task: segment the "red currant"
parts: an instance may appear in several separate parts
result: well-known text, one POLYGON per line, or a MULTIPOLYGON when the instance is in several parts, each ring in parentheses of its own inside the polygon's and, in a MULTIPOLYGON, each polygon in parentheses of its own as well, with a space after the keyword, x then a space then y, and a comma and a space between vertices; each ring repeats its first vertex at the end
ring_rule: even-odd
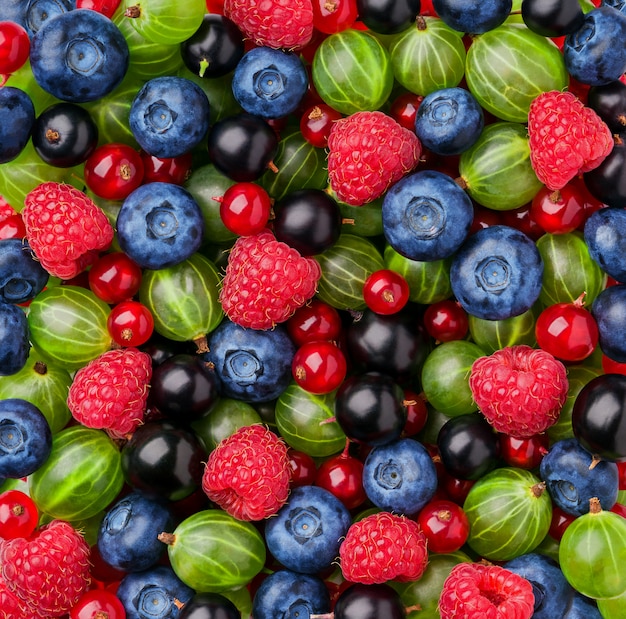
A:
POLYGON ((140 154, 130 146, 124 144, 110 143, 98 147, 86 161, 84 169, 84 178, 88 188, 98 196, 110 200, 123 200, 134 190, 142 184, 144 175, 144 167, 140 154))
POLYGON ((98 619, 102 618, 113 619, 126 619, 126 614, 125 609, 119 598, 112 592, 105 589, 91 589, 83 594, 78 600, 72 608, 69 614, 69 619, 98 619))
POLYGON ((626 505, 618 502, 611 507, 610 511, 619 515, 624 518, 626 518, 626 505))
POLYGON ((400 95, 392 102, 389 112, 392 117, 403 127, 411 131, 415 131, 415 120, 419 106, 424 97, 408 92, 400 95))
POLYGON ((303 389, 311 393, 318 395, 329 393, 338 388, 346 377, 347 365, 345 357, 340 348, 331 341, 325 340, 304 343, 295 353, 292 363, 292 373, 296 383, 303 389))
POLYGON ((179 185, 183 185, 191 173, 192 163, 193 158, 191 153, 186 153, 174 158, 159 158, 149 154, 144 151, 140 151, 140 155, 144 166, 144 183, 153 182, 167 182, 179 185))
POLYGON ((26 231, 23 220, 20 214, 16 214, 5 218, 0 223, 0 239, 23 238, 26 236, 26 231))
POLYGON ((475 480, 466 480, 457 478, 452 476, 446 472, 443 476, 442 487, 449 498, 457 504, 462 505, 467 497, 470 490, 475 483, 475 480))
POLYGON ((549 529, 549 535, 557 541, 560 541, 567 527, 575 520, 576 516, 567 513, 563 511, 557 506, 553 504, 553 507, 551 523, 549 529))
POLYGON ((429 335, 438 342, 445 342, 464 339, 467 334, 469 326, 468 317, 465 311, 457 302, 448 299, 434 303, 426 308, 423 319, 424 327, 429 335))
POLYGON ((570 362, 578 362, 588 357, 596 348, 599 337, 597 324, 591 313, 584 308, 584 293, 574 303, 558 303, 545 308, 538 317, 535 326, 535 333, 538 345, 543 349, 559 359, 570 362))
POLYGON ((620 461, 616 462, 618 470, 618 484, 619 490, 626 490, 626 461, 620 461))
POLYGON ((326 489, 339 499, 348 509, 355 509, 364 503, 367 497, 362 483, 363 463, 358 459, 349 454, 349 442, 347 442, 346 447, 341 454, 331 457, 322 462, 317 471, 315 485, 326 489))
POLYGON ((137 347, 143 344, 149 339, 153 332, 154 328, 154 320, 151 312, 145 305, 137 301, 129 300, 118 303, 112 308, 107 320, 107 326, 109 333, 114 341, 121 346, 126 347, 137 347))
POLYGON ((94 10, 110 18, 111 18, 117 9, 121 1, 122 0, 77 0, 76 8, 83 9, 89 9, 94 10))
POLYGON ((132 298, 139 290, 141 283, 142 273, 141 269, 132 259, 122 252, 113 252, 101 256, 92 266, 88 273, 89 286, 95 295, 107 303, 114 304, 132 298))
POLYGON ((28 34, 24 27, 17 23, 12 21, 0 21, 0 74, 9 75, 21 68, 25 63, 29 57, 30 49, 30 39, 28 34))
POLYGON ((38 510, 33 500, 26 494, 18 490, 9 490, 0 494, 0 538, 8 539, 23 538, 27 538, 34 532, 37 527, 39 517, 38 510))
POLYGON ((530 470, 539 466, 543 457, 547 452, 549 445, 549 438, 547 434, 539 434, 526 438, 518 438, 505 434, 500 434, 499 437, 501 458, 510 466, 530 470))
POLYGON ((289 463, 292 472, 291 477, 291 486, 294 487, 310 485, 314 483, 317 472, 315 461, 310 455, 290 448, 288 451, 289 463))
POLYGON ((403 432, 405 436, 413 436, 422 430, 428 419, 428 410, 424 396, 405 388, 403 402, 407 418, 403 432))
POLYGON ((320 148, 324 148, 327 146, 328 138, 334 122, 342 118, 342 114, 324 103, 320 103, 306 109, 302 115, 300 121, 300 128, 302 136, 308 142, 315 147, 320 148))
POLYGON ((626 363, 616 361, 603 354, 601 362, 604 373, 626 374, 626 363))
POLYGON ((470 235, 481 229, 495 225, 503 224, 503 215, 501 212, 478 205, 474 205, 474 215, 469 233, 470 235))
POLYGON ((366 304, 373 312, 383 315, 388 315, 397 313, 405 306, 409 299, 410 291, 409 286, 405 278, 398 272, 388 269, 381 269, 372 273, 366 280, 363 287, 363 297, 366 304))
POLYGON ((217 199, 220 203, 220 216, 226 228, 235 234, 242 236, 254 235, 262 231, 266 226, 271 213, 271 200, 269 194, 258 184, 251 182, 238 182, 228 188, 222 197, 217 199))
POLYGON ((358 16, 358 12, 356 0, 313 0, 312 4, 313 14, 313 24, 316 30, 328 34, 333 34, 350 28, 354 23, 358 16))
POLYGON ((322 340, 337 340, 340 336, 342 328, 341 318, 337 309, 318 299, 314 299, 306 305, 298 309, 286 323, 287 330, 290 337, 297 346, 301 346, 307 342, 322 340))
POLYGON ((217 14, 223 15, 224 11, 224 0, 206 0, 207 12, 217 14))
POLYGON ((558 234, 564 234, 577 229, 585 220, 587 216, 585 209, 585 200, 580 188, 583 182, 575 179, 556 192, 544 187, 533 197, 530 214, 532 219, 545 233, 558 234))
POLYGON ((448 500, 437 499, 431 501, 421 509, 417 518, 418 523, 427 538, 429 551, 437 553, 448 553, 457 551, 464 545, 468 537, 470 527, 468 518, 460 505, 448 500))
POLYGON ((531 204, 527 204, 516 209, 500 212, 501 223, 517 229, 536 241, 544 234, 544 230, 534 221, 531 215, 531 204))

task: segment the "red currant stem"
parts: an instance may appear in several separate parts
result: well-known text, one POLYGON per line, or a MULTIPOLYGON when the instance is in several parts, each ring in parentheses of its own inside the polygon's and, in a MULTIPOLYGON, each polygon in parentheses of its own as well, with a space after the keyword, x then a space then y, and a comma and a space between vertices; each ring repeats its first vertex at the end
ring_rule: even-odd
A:
POLYGON ((426 21, 423 16, 417 16, 416 21, 416 26, 418 30, 423 31, 427 29, 427 25, 426 21))
POLYGON ((355 219, 353 218, 342 218, 342 222, 341 220, 342 225, 355 225, 355 219))
POLYGON ((204 77, 204 75, 209 66, 210 63, 204 58, 200 61, 199 66, 199 70, 198 74, 200 78, 204 77))
POLYGON ((592 497, 589 501, 589 507, 590 505, 589 513, 592 514, 597 514, 601 512, 602 511, 600 502, 598 498, 596 497, 592 497))
POLYGON ((622 114, 617 117, 617 120, 621 125, 626 127, 626 115, 624 114, 622 114))
POLYGON ((276 174, 279 170, 278 168, 273 161, 270 161, 267 166, 272 172, 276 174))
POLYGON ((596 454, 593 454, 592 457, 591 462, 588 468, 590 471, 594 469, 602 460, 600 456, 596 454))
POLYGON ((197 354, 207 353, 210 351, 209 349, 206 335, 201 335, 193 339, 193 342, 196 344, 197 350, 196 349, 197 354))
POLYGON ((5 85, 11 76, 11 74, 0 74, 0 87, 6 86, 5 85))
POLYGON ((141 14, 141 10, 140 6, 135 5, 130 7, 129 7, 125 10, 124 15, 126 17, 134 19, 139 18, 141 14))
POLYGON ((36 361, 33 367, 34 371, 39 374, 44 376, 47 372, 47 366, 44 362, 40 361, 36 361))
POLYGON ((99 610, 98 612, 97 610, 94 616, 94 619, 109 619, 109 614, 105 611, 103 611, 99 610))
POLYGON ((327 424, 336 422, 336 418, 337 417, 333 416, 319 422, 319 425, 325 425, 327 424))
POLYGON ((13 516, 19 517, 20 516, 25 512, 24 506, 19 504, 15 504, 10 510, 13 516))
POLYGON ((586 295, 586 291, 583 291, 579 296, 573 303, 574 306, 580 308, 584 307, 584 299, 586 295))
POLYGON ((536 498, 538 498, 542 496, 546 489, 546 483, 544 482, 539 482, 541 483, 534 484, 531 488, 531 490, 533 494, 536 498))
POLYGON ((393 303, 395 299, 395 298, 392 292, 388 290, 385 290, 382 294, 382 298, 385 302, 389 303, 393 303))
MULTIPOLYGON (((308 115, 308 119, 311 120, 315 120, 320 118, 323 116, 321 108, 318 106, 314 106, 308 115)), ((332 5, 335 6, 336 9, 336 5, 332 5)), ((327 8, 326 5, 325 8, 327 8)))
POLYGON ((175 545, 174 544, 176 540, 176 536, 174 534, 166 532, 161 532, 163 533, 158 534, 157 539, 162 542, 169 546, 175 545))
POLYGON ((405 608, 405 609, 407 616, 412 612, 420 611, 423 609, 422 608, 419 604, 415 604, 405 608))
POLYGON ((437 518, 441 521, 446 522, 450 520, 452 516, 450 510, 444 509, 437 511, 437 518))
POLYGON ((413 406, 417 404, 417 400, 416 399, 412 399, 408 400, 407 399, 403 400, 402 404, 404 407, 413 406))
POLYGON ((346 443, 340 457, 346 459, 349 457, 349 449, 351 442, 350 438, 346 438, 346 443))
POLYGON ((220 203, 223 202, 223 196, 213 196, 212 199, 213 200, 220 203))
POLYGON ((554 190, 549 196, 550 201, 555 204, 561 201, 562 199, 562 195, 560 191, 561 190, 554 190))

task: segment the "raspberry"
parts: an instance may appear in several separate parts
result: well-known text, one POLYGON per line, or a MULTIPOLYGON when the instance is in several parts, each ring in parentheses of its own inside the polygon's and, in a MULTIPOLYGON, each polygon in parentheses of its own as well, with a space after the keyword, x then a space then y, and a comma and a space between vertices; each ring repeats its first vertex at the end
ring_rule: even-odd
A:
POLYGON ((480 357, 472 364, 469 383, 474 400, 487 420, 497 431, 519 438, 526 438, 544 431, 557 421, 560 411, 567 397, 568 385, 566 370, 563 364, 546 351, 525 345, 516 345, 499 350, 488 356, 480 357))
POLYGON ((612 150, 614 142, 610 129, 594 110, 586 106, 571 92, 550 91, 539 94, 530 105, 528 125, 531 164, 539 180, 551 190, 557 190, 562 188, 577 175, 591 170, 599 166, 612 150))
POLYGON ((265 46, 280 49, 294 50, 304 47, 311 40, 313 33, 313 12, 311 0, 224 0, 224 15, 236 24, 246 37, 250 38, 257 46, 265 46))
POLYGON ((98 256, 98 252, 107 249, 111 244, 114 234, 114 230, 104 212, 89 198, 82 192, 72 186, 53 182, 46 182, 33 189, 25 198, 25 206, 22 212, 28 242, 42 265, 50 274, 65 280, 73 278, 93 263, 98 256))
POLYGON ((534 612, 534 595, 531 583, 519 575, 499 566, 476 563, 459 563, 453 568, 445 581, 440 595, 438 607, 441 619, 530 619, 534 612))
POLYGON ((220 302, 225 313, 231 321, 241 326, 256 329, 267 329, 285 321, 289 318, 315 294, 321 271, 318 263, 312 258, 301 256, 298 251, 284 243, 276 240, 273 234, 267 229, 257 234, 239 238, 235 243, 230 254, 220 294, 220 302))
POLYGON ((328 173, 331 187, 341 201, 358 206, 370 202, 380 196, 394 183, 417 166, 421 152, 421 145, 415 133, 403 127, 392 118, 381 111, 355 113, 334 123, 328 138, 328 173))
POLYGON ((345 538, 340 547, 341 569, 345 580, 366 584, 378 584, 393 580, 404 582, 418 580, 426 569, 428 560, 426 535, 414 520, 383 511, 368 516, 352 524, 348 530, 345 538))
POLYGON ((90 585, 89 547, 81 535, 69 523, 59 520, 54 520, 38 529, 30 538, 16 538, 5 542, 0 549, 1 574, 9 591, 16 597, 25 602, 32 612, 32 617, 58 617, 66 614, 90 585))
POLYGON ((149 384, 152 374, 152 364, 150 355, 130 347, 107 351, 77 371, 70 386, 67 403, 74 418, 87 427, 106 430, 112 438, 121 438, 132 433, 143 420, 145 411, 149 384))
POLYGON ((275 514, 288 498, 291 471, 286 444, 276 434, 259 424, 239 428, 229 437, 221 441, 210 454, 203 474, 202 487, 208 498, 237 519, 249 521, 258 521, 275 514))
POLYGON ((0 619, 41 619, 42 616, 33 609, 30 609, 26 603, 11 592, 0 574, 0 619))

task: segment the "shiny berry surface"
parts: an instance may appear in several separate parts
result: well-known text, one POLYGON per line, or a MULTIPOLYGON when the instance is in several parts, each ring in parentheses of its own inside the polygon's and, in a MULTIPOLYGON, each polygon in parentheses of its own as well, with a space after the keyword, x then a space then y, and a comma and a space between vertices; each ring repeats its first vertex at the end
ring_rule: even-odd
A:
POLYGON ((392 102, 389 113, 400 125, 411 131, 415 131, 415 122, 418 108, 424 96, 408 92, 400 95, 392 102))
POLYGON ((347 370, 347 363, 344 355, 340 348, 328 339, 304 343, 295 353, 292 364, 292 372, 294 379, 299 386, 310 393, 318 395, 329 393, 338 388, 344 380, 347 370))
POLYGON ((318 468, 315 480, 315 485, 325 488, 335 496, 349 509, 357 508, 364 503, 367 497, 363 485, 362 477, 363 473, 363 464, 361 460, 349 454, 349 442, 341 454, 329 458, 322 462, 318 468))
POLYGON ((91 589, 82 595, 73 607, 69 615, 69 619, 126 619, 126 612, 122 603, 114 593, 105 589, 91 589))
POLYGON ((114 304, 132 298, 138 291, 141 284, 142 271, 140 267, 123 252, 113 252, 102 256, 94 263, 88 273, 89 285, 94 294, 107 303, 114 304))
POLYGON ((26 494, 18 490, 8 490, 0 494, 0 537, 5 539, 26 538, 32 534, 38 525, 38 520, 39 516, 37 507, 32 499, 26 494))
POLYGON ((242 236, 254 235, 262 231, 266 226, 271 213, 271 200, 266 190, 256 183, 248 182, 240 182, 229 187, 220 199, 220 216, 226 228, 235 234, 242 236))
POLYGON ((290 337, 295 344, 300 346, 308 342, 320 340, 335 340, 339 338, 342 328, 341 317, 337 309, 322 301, 314 298, 311 302, 297 310, 291 318, 287 321, 286 326, 290 337))
POLYGON ((564 234, 578 229, 588 216, 585 207, 585 202, 583 190, 584 186, 581 181, 573 180, 560 190, 552 191, 545 186, 533 197, 530 213, 532 220, 545 232, 553 234, 564 234))
POLYGON ((399 273, 390 269, 381 269, 371 274, 364 283, 363 290, 363 297, 365 302, 370 309, 377 314, 386 315, 394 314, 400 311, 408 302, 410 293, 409 286, 405 278, 399 273))
POLYGON ((328 138, 334 122, 342 118, 342 114, 324 103, 319 103, 314 105, 306 110, 302 115, 300 121, 300 128, 303 138, 312 145, 318 148, 324 148, 327 146, 328 138))
POLYGON ((409 389, 404 389, 404 405, 407 419, 403 431, 404 435, 409 436, 413 436, 423 429, 428 419, 428 410, 425 397, 409 389))
POLYGON ((502 458, 509 466, 521 468, 530 470, 538 467, 549 446, 549 438, 547 434, 539 434, 526 438, 519 438, 504 434, 500 434, 500 454, 502 458))
POLYGON ((140 346, 148 341, 152 334, 154 329, 154 319, 149 309, 144 305, 138 301, 128 300, 115 305, 112 309, 107 320, 107 328, 113 340, 122 347, 136 347, 140 346))
POLYGON ((96 11, 110 18, 111 19, 121 2, 121 0, 76 0, 76 9, 88 9, 96 11))
POLYGON ((0 21, 0 74, 5 75, 10 75, 22 67, 28 59, 30 51, 30 39, 26 30, 18 23, 11 21, 0 21))
POLYGON ((301 451, 290 448, 288 451, 289 465, 291 469, 291 478, 290 483, 292 487, 312 485, 314 483, 317 472, 316 463, 312 456, 301 451))
POLYGON ((458 303, 452 300, 444 300, 428 306, 424 314, 424 326, 428 334, 437 341, 444 342, 463 339, 467 334, 469 326, 467 313, 458 303))
POLYGON ((23 238, 26 236, 26 230, 21 215, 16 214, 8 217, 0 221, 0 239, 23 238))
POLYGON ((85 163, 84 173, 87 186, 98 196, 110 200, 122 200, 142 184, 144 176, 144 168, 142 159, 138 151, 124 144, 111 143, 100 146, 92 153, 85 163))
POLYGON ((358 16, 356 0, 312 0, 313 20, 313 24, 318 31, 327 34, 331 34, 345 30, 353 25, 358 16))
POLYGON ((177 157, 171 158, 161 158, 151 155, 144 151, 140 151, 140 155, 144 166, 144 183, 153 182, 167 182, 179 185, 183 185, 191 173, 192 163, 193 158, 191 153, 186 153, 177 157))
POLYGON ((437 553, 450 553, 460 549, 465 543, 469 534, 470 525, 467 517, 461 506, 451 501, 440 499, 434 499, 424 506, 417 517, 417 521, 427 538, 429 551, 437 553))

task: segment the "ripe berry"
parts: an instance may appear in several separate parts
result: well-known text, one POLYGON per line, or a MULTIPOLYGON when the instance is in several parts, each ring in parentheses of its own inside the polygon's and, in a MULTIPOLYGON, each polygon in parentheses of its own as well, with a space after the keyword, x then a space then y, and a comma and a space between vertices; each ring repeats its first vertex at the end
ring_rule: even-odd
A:
POLYGON ((88 273, 90 288, 98 297, 107 303, 114 304, 131 298, 138 292, 141 282, 142 270, 136 263, 123 252, 111 252, 100 257, 94 264, 88 273))
POLYGON ((216 198, 220 203, 220 217, 226 228, 238 236, 247 236, 256 234, 262 231, 266 226, 271 214, 271 199, 268 193, 260 185, 250 182, 239 182, 229 187, 221 198, 216 198))
POLYGON ((330 393, 339 387, 345 378, 347 371, 347 364, 344 354, 338 346, 331 341, 324 340, 304 343, 295 353, 292 363, 292 372, 295 382, 302 388, 310 393, 317 395, 330 393))
POLYGON ((0 21, 0 75, 8 76, 22 67, 25 63, 29 56, 30 48, 30 39, 27 31, 19 24, 13 21, 0 21))
POLYGON ((409 130, 415 131, 415 122, 419 106, 424 97, 410 92, 399 95, 391 104, 389 113, 400 125, 409 130))
POLYGON ((192 162, 193 156, 191 152, 172 158, 160 158, 152 155, 142 150, 140 153, 144 168, 144 183, 153 182, 167 182, 179 185, 183 185, 191 173, 192 162))
POLYGON ((72 608, 69 615, 69 619, 126 619, 126 612, 122 603, 114 593, 105 589, 91 589, 83 594, 78 600, 72 608))
POLYGON ((549 436, 543 433, 524 438, 518 438, 505 434, 499 434, 500 444, 500 454, 503 460, 510 466, 531 470, 539 466, 543 457, 547 452, 549 444, 549 436))
POLYGON ((543 231, 553 234, 564 234, 577 229, 583 224, 588 215, 585 208, 585 196, 587 192, 582 180, 574 179, 559 190, 553 191, 544 186, 533 198, 530 213, 532 219, 543 231))
POLYGON ((403 402, 407 418, 403 431, 404 436, 412 436, 418 433, 425 425, 428 419, 428 410, 424 396, 405 388, 403 402))
POLYGON ((450 553, 460 549, 465 543, 469 534, 469 521, 461 506, 451 501, 439 499, 434 499, 424 506, 417 517, 417 521, 427 538, 429 551, 437 553, 450 553))
POLYGON ((317 471, 315 460, 308 454, 291 448, 288 450, 289 464, 291 471, 291 479, 290 483, 292 488, 302 486, 312 485, 314 483, 317 471))
POLYGON ((295 344, 300 346, 307 342, 321 340, 337 340, 341 333, 342 326, 340 314, 336 308, 314 297, 310 302, 298 309, 286 323, 287 330, 290 337, 295 344))
POLYGON ((107 326, 109 333, 114 341, 121 346, 137 347, 147 342, 152 334, 154 327, 154 320, 151 312, 145 305, 137 301, 129 300, 120 303, 113 307, 107 319, 107 326))
POLYGON ((122 0, 76 0, 76 9, 89 9, 94 10, 110 18, 112 18, 119 5, 122 0))
POLYGON ((98 196, 110 200, 122 200, 143 183, 144 169, 142 158, 136 150, 126 144, 110 143, 98 147, 89 157, 85 163, 84 174, 85 181, 90 190, 98 196))
POLYGON ((424 326, 429 335, 438 342, 443 342, 464 339, 467 334, 469 325, 467 312, 455 301, 448 299, 434 303, 426 308, 424 315, 424 326))
POLYGON ((318 148, 326 148, 330 132, 334 122, 342 118, 342 114, 328 105, 323 103, 313 105, 302 114, 300 121, 300 128, 303 138, 312 145, 318 148))
POLYGON ((0 239, 23 238, 26 236, 26 229, 22 218, 20 214, 15 214, 5 218, 0 221, 0 239))
POLYGON ((363 288, 363 297, 366 304, 372 311, 378 314, 387 315, 394 314, 400 311, 408 302, 410 293, 409 286, 405 278, 399 273, 390 269, 381 269, 372 273, 365 282, 363 288))
POLYGON ((38 520, 39 516, 37 508, 33 500, 26 494, 18 490, 8 490, 0 494, 0 538, 11 539, 20 537, 27 538, 31 535, 38 525, 38 520))
POLYGON ((322 33, 331 34, 342 31, 352 26, 358 17, 358 12, 356 4, 356 0, 312 0, 313 20, 314 28, 322 33))

